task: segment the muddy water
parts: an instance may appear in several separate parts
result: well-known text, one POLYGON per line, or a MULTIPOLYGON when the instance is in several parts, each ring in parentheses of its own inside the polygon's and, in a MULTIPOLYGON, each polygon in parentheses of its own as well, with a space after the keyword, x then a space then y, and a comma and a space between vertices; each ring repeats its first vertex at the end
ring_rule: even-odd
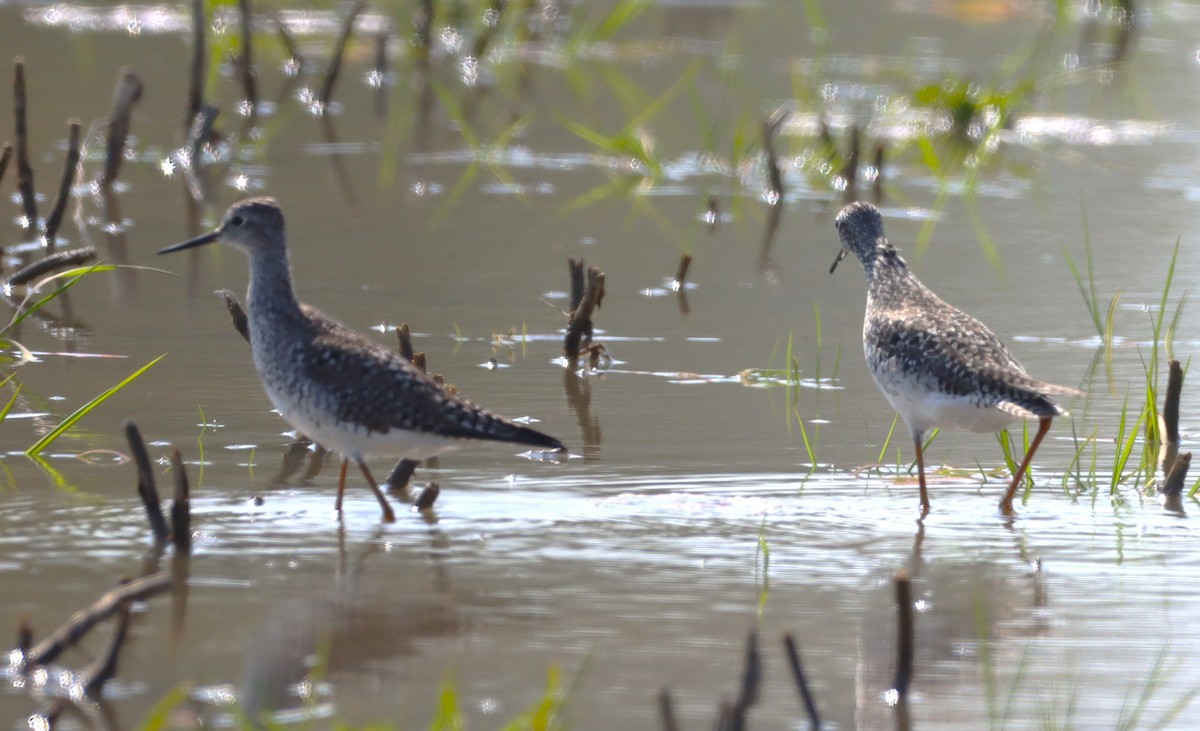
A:
MULTIPOLYGON (((66 118, 102 119, 119 68, 133 64, 146 81, 115 211, 81 188, 61 236, 100 247, 109 261, 166 268, 176 276, 133 270, 88 278, 52 309, 59 321, 27 321, 14 336, 41 358, 17 371, 23 389, 4 425, 0 501, 0 628, 28 615, 39 637, 121 578, 155 569, 120 425, 135 417, 157 456, 177 444, 188 459, 193 488, 195 555, 159 563, 183 588, 140 607, 104 708, 83 707, 128 728, 174 688, 186 689, 175 725, 275 709, 283 723, 309 717, 427 727, 448 684, 471 728, 498 728, 540 700, 552 675, 567 699, 563 717, 575 728, 655 728, 657 690, 668 686, 686 726, 705 725, 736 692, 748 631, 758 628, 765 671, 753 726, 800 729, 804 717, 779 644, 785 630, 796 636, 819 709, 835 728, 889 728, 895 633, 894 571, 912 571, 917 613, 912 725, 924 728, 1067 726, 1191 727, 1200 721, 1196 598, 1200 591, 1191 500, 1171 512, 1129 483, 1109 491, 1122 402, 1139 407, 1156 314, 1176 240, 1181 241, 1168 315, 1196 280, 1196 42, 1200 13, 1168 3, 1145 14, 1120 64, 1114 24, 1078 11, 1057 25, 1039 5, 834 4, 816 35, 799 4, 674 3, 648 10, 614 37, 570 44, 595 17, 574 9, 525 40, 506 33, 468 86, 453 27, 473 39, 478 24, 441 18, 429 87, 395 40, 383 99, 371 85, 372 44, 353 43, 331 108, 332 142, 305 104, 272 32, 255 39, 265 114, 249 139, 234 113, 240 93, 226 66, 210 82, 229 149, 207 167, 211 184, 194 220, 183 174, 163 168, 180 141, 190 25, 181 8, 0 7, 0 47, 26 57, 32 149, 44 214, 61 170, 66 118), (473 399, 507 415, 529 417, 572 447, 565 463, 530 461, 503 447, 452 453, 416 478, 443 485, 435 515, 380 526, 374 499, 355 481, 341 525, 330 514, 338 475, 332 459, 316 477, 277 477, 292 435, 267 405, 243 343, 212 290, 245 288, 245 259, 219 247, 159 259, 152 252, 215 224, 227 204, 248 193, 278 196, 287 216, 297 288, 303 299, 392 345, 391 325, 407 320, 431 365, 473 399), (831 221, 842 195, 814 168, 816 113, 823 109, 839 141, 852 123, 889 147, 882 204, 890 235, 927 285, 990 323, 1035 375, 1085 389, 1035 459, 1036 489, 1011 525, 995 515, 1003 457, 992 436, 941 434, 931 448, 933 514, 918 527, 908 442, 898 431, 875 471, 894 416, 861 364, 862 275, 853 261, 827 275, 837 245, 831 221), (939 142, 939 176, 913 136, 931 120, 903 97, 953 74, 1006 88, 1027 77, 1038 86, 965 197, 963 169, 939 142), (574 377, 557 363, 569 256, 604 268, 609 292, 596 321, 614 362, 606 373, 574 377), (759 268, 767 211, 758 127, 779 104, 793 108, 778 141, 787 192, 768 272, 759 268), (618 194, 631 163, 568 131, 571 123, 613 135, 635 118, 664 175, 618 194), (75 408, 164 351, 166 359, 59 440, 39 465, 19 453, 75 408), (1063 251, 1082 264, 1089 236, 1101 316, 1119 292, 1110 368, 1063 251), (802 380, 796 388, 743 386, 739 372, 783 366, 789 337, 802 380), (683 251, 694 255, 685 302, 666 286, 683 251), (1096 433, 1079 478, 1063 479, 1083 438, 1096 433), (709 195, 719 203, 715 231, 703 221, 709 195), (638 116, 674 87, 657 116, 638 116)), ((6 679, 0 710, 13 728, 62 692, 60 670, 83 665, 104 647, 104 629, 44 676, 6 679)), ((323 10, 286 16, 317 69, 337 37, 336 15, 323 10)), ((1185 307, 1173 349, 1185 361, 1196 347, 1195 318, 1185 307)), ((22 241, 13 197, 0 236, 7 252, 22 241)), ((1199 402, 1185 386, 1182 423, 1187 449, 1199 402)), ((389 18, 371 9, 359 24, 366 38, 389 18)), ((101 142, 91 140, 85 172, 95 178, 101 142)), ((407 34, 409 10, 388 9, 407 34)))

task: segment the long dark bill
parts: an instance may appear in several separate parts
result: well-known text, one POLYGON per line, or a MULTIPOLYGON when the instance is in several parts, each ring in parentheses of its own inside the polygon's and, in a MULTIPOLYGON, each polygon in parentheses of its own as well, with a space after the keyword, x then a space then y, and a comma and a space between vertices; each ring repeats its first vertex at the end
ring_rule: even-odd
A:
POLYGON ((847 254, 847 250, 845 248, 841 248, 836 258, 830 268, 828 273, 833 274, 839 263, 845 258, 847 254))
POLYGON ((217 241, 221 235, 219 230, 204 234, 180 243, 160 249, 157 253, 161 255, 175 252, 207 244, 217 241))

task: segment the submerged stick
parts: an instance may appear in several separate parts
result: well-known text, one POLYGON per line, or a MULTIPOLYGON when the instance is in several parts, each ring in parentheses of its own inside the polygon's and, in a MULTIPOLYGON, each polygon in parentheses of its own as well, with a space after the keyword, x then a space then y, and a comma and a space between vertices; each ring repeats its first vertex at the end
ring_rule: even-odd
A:
POLYGON ((412 344, 410 327, 407 322, 403 322, 396 330, 398 341, 398 346, 399 354, 405 359, 411 362, 414 357, 414 350, 412 344))
POLYGON ((784 633, 783 640, 785 651, 791 671, 803 704, 810 720, 813 729, 819 729, 821 725, 820 718, 815 702, 807 682, 794 636, 790 633, 784 633))
POLYGON ((861 135, 858 125, 853 125, 850 131, 848 151, 845 161, 839 175, 845 182, 846 186, 845 190, 853 197, 853 191, 856 187, 860 155, 861 135))
POLYGON ((116 625, 105 652, 79 674, 79 682, 83 687, 86 694, 92 698, 97 698, 103 685, 116 674, 118 657, 127 635, 130 618, 130 604, 127 600, 118 605, 116 625))
POLYGON ((58 191, 51 210, 46 220, 44 238, 50 251, 54 250, 57 231, 61 224, 73 183, 77 175, 80 157, 80 121, 70 119, 69 126, 68 146, 64 168, 58 191))
POLYGON ((108 188, 115 182, 124 157, 125 149, 129 134, 133 107, 140 100, 143 89, 143 83, 139 75, 130 67, 125 67, 121 72, 114 92, 108 127, 105 162, 100 182, 103 187, 108 188))
POLYGON ((897 607, 897 659, 893 686, 900 699, 905 699, 911 682, 914 660, 914 621, 910 573, 905 569, 899 569, 894 578, 897 607))
POLYGON ((1192 452, 1186 452, 1177 456, 1174 461, 1169 473, 1163 483, 1160 492, 1168 499, 1177 499, 1181 496, 1186 480, 1192 456, 1192 452))
POLYGON ((171 537, 177 553, 189 554, 191 545, 190 514, 190 490, 186 472, 179 448, 172 448, 171 463, 175 479, 174 499, 171 509, 171 537))
POLYGON ((34 172, 29 160, 25 78, 23 57, 15 59, 13 88, 14 92, 14 106, 18 184, 24 215, 23 229, 37 228, 38 220, 36 198, 34 188, 34 172))
POLYGON ((680 728, 675 716, 672 697, 669 688, 663 687, 659 692, 657 699, 661 724, 663 731, 679 731, 680 728))
POLYGON ((284 46, 288 55, 289 66, 293 67, 297 72, 304 67, 304 60, 299 52, 297 43, 281 17, 275 15, 275 26, 280 39, 284 46))
POLYGON ((1160 453, 1160 463, 1162 471, 1165 477, 1170 474, 1179 449, 1179 404, 1181 396, 1183 376, 1182 368, 1178 360, 1170 359, 1168 381, 1159 423, 1160 453))
POLYGON ((427 64, 431 53, 432 31, 434 16, 434 7, 433 0, 420 0, 417 4, 413 16, 414 35, 415 39, 414 48, 414 53, 420 65, 427 64))
POLYGON ((2 181, 12 157, 13 149, 12 143, 6 141, 0 151, 0 181, 2 181))
POLYGON ((249 105, 251 117, 255 116, 258 108, 258 98, 256 81, 252 58, 252 19, 249 0, 239 0, 240 24, 242 51, 238 60, 238 68, 245 98, 249 105))
POLYGON ((322 88, 318 99, 323 110, 327 108, 331 98, 334 86, 338 77, 344 53, 353 29, 354 22, 365 7, 365 0, 356 0, 346 17, 326 72, 322 88))
POLYGON ((124 603, 144 599, 169 589, 172 583, 168 575, 162 572, 127 582, 101 596, 91 605, 78 611, 65 623, 36 645, 26 655, 26 667, 32 667, 52 662, 65 650, 72 646, 93 627, 117 611, 124 603))
POLYGON ((184 121, 185 132, 191 130, 196 116, 203 107, 203 99, 204 77, 207 64, 207 55, 205 29, 207 24, 206 20, 204 0, 192 0, 191 6, 192 12, 192 29, 193 51, 190 70, 190 85, 184 121))
POLYGON ((692 255, 685 253, 681 256, 673 281, 679 289, 683 289, 690 266, 692 262, 692 255))
POLYGON ((152 469, 147 450, 137 425, 131 420, 127 420, 125 426, 126 437, 138 472, 137 490, 145 508, 150 526, 156 542, 162 543, 168 539, 170 532, 163 515, 152 469))
POLYGON ((440 494, 440 485, 436 482, 430 482, 421 492, 414 503, 413 507, 419 511, 426 511, 432 509, 433 505, 440 494))
POLYGON ((874 149, 874 154, 873 165, 875 172, 875 177, 872 183, 872 187, 873 195, 877 203, 882 201, 883 195, 884 174, 883 174, 885 159, 886 147, 884 142, 878 142, 874 149))
POLYGON ((95 248, 89 246, 58 252, 47 256, 22 268, 6 279, 6 283, 11 286, 18 286, 26 284, 50 272, 81 265, 96 258, 97 253, 95 248))
MULTIPOLYGON (((600 308, 605 292, 605 273, 594 265, 587 268, 586 282, 568 321, 566 335, 564 339, 564 355, 573 368, 582 349, 590 346, 594 332, 592 317, 594 310, 600 308)), ((578 276, 577 272, 582 272, 583 260, 569 259, 572 279, 573 301, 578 276)))

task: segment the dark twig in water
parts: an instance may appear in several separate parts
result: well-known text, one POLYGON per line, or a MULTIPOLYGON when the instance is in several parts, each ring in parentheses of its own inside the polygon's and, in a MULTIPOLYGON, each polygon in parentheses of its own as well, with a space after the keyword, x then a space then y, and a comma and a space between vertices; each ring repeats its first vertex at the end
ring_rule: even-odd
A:
POLYGON ((659 691, 658 698, 658 703, 661 726, 664 731, 679 731, 680 728, 674 713, 673 700, 669 689, 665 687, 659 691))
POLYGON ((30 649, 33 645, 33 629, 28 614, 23 614, 19 620, 17 634, 17 648, 23 658, 28 655, 30 649))
POLYGON ((733 706, 733 712, 730 718, 731 722, 727 731, 743 731, 746 727, 746 717, 751 707, 757 702, 762 671, 760 654, 758 648, 758 636, 756 631, 751 630, 748 636, 746 648, 745 662, 739 694, 733 706))
POLYGON ((570 306, 568 314, 575 311, 579 306, 583 299, 586 282, 584 263, 583 259, 576 260, 569 257, 570 294, 569 299, 570 306))
POLYGON ((63 251, 52 254, 28 265, 19 270, 5 281, 9 286, 18 286, 26 284, 51 272, 80 265, 94 259, 97 254, 95 248, 89 246, 76 249, 63 251))
POLYGON ((116 674, 118 657, 127 635, 130 618, 130 601, 124 601, 119 604, 113 633, 103 654, 81 671, 78 676, 78 682, 82 685, 87 696, 91 698, 97 698, 103 685, 116 674))
POLYGON ((476 39, 471 55, 476 61, 481 61, 497 30, 500 26, 500 20, 507 5, 507 0, 490 0, 489 7, 490 21, 476 39))
POLYGON ((1176 457, 1168 474, 1162 485, 1160 492, 1168 499, 1180 497, 1185 484, 1192 456, 1191 452, 1185 452, 1176 457))
POLYGON ((71 619, 29 650, 25 658, 27 668, 52 662, 65 650, 71 647, 94 626, 113 614, 125 603, 145 599, 169 589, 173 583, 167 573, 157 573, 152 575, 127 582, 101 596, 91 605, 75 613, 71 619))
POLYGON ((710 195, 708 199, 705 215, 707 229, 710 234, 714 233, 720 218, 719 202, 716 195, 710 195))
POLYGON ((832 160, 836 155, 836 145, 824 114, 822 113, 819 119, 819 137, 821 141, 821 146, 825 154, 827 159, 832 160))
POLYGON ((773 270, 770 254, 781 220, 785 190, 777 155, 774 146, 774 136, 790 112, 780 106, 764 122, 762 131, 767 170, 769 179, 767 194, 767 201, 769 205, 768 216, 760 249, 758 268, 760 272, 767 273, 773 270))
POLYGON ((201 153, 206 143, 215 137, 214 127, 216 119, 220 112, 220 107, 210 104, 202 104, 200 109, 192 119, 188 132, 186 143, 190 161, 190 169, 194 174, 199 174, 201 153))
MULTIPOLYGON (((591 346, 594 330, 592 315, 594 310, 600 308, 605 292, 605 274, 595 265, 588 267, 586 281, 581 295, 570 316, 564 341, 564 354, 570 367, 575 368, 581 351, 591 346)), ((584 260, 569 259, 572 276, 572 289, 575 290, 576 271, 582 271, 584 260)))
POLYGON ((14 66, 14 105, 17 171, 18 178, 17 182, 20 193, 24 215, 23 227, 27 230, 37 228, 38 218, 34 182, 34 172, 29 160, 26 97, 26 87, 23 58, 16 58, 14 66))
POLYGON ((242 47, 237 66, 242 84, 246 102, 250 105, 250 114, 252 118, 256 115, 258 106, 258 94, 252 54, 252 16, 249 0, 239 0, 241 41, 242 47))
MULTIPOLYGON (((420 461, 405 458, 401 458, 394 466, 386 481, 389 491, 396 493, 404 493, 420 461)), ((410 326, 405 322, 397 328, 398 350, 400 355, 407 360, 415 363, 416 355, 412 346, 410 326)), ((421 354, 421 361, 418 366, 422 372, 425 372, 425 363, 424 354, 421 354)))
POLYGON ((108 126, 105 163, 101 179, 101 185, 106 188, 110 187, 116 180, 123 158, 130 129, 133 106, 140 100, 143 89, 143 83, 139 75, 129 66, 122 70, 115 89, 108 126))
POLYGON ((355 21, 365 6, 365 0, 356 0, 345 19, 331 59, 326 71, 322 88, 318 99, 323 110, 328 107, 336 81, 338 77, 343 56, 354 26, 355 21))
POLYGON ((248 341, 250 340, 248 320, 247 316, 233 292, 227 289, 222 289, 214 293, 223 298, 225 302, 230 315, 232 323, 236 330, 248 341))
POLYGON ((790 669, 813 729, 819 729, 821 725, 819 714, 813 697, 807 682, 794 636, 790 633, 784 633, 783 642, 790 669))
POLYGON ((304 64, 304 60, 299 52, 297 43, 286 25, 280 17, 276 14, 275 23, 276 29, 281 41, 284 45, 290 61, 291 66, 298 70, 303 68, 304 64))
POLYGON ((896 572, 894 579, 897 608, 897 652, 895 676, 893 686, 900 699, 905 699, 911 682, 914 662, 914 619, 911 589, 911 578, 908 570, 902 569, 896 572))
POLYGON ((184 125, 190 136, 194 126, 196 116, 202 111, 203 105, 204 76, 207 65, 207 54, 205 30, 207 26, 204 0, 192 0, 192 30, 193 50, 190 71, 190 83, 184 125))
POLYGON ((431 510, 440 493, 440 485, 436 482, 429 482, 421 492, 413 506, 419 511, 431 510))
POLYGON ((387 54, 388 44, 392 35, 392 27, 389 21, 375 36, 375 46, 373 74, 377 84, 374 97, 374 109, 376 116, 380 119, 386 119, 388 110, 387 78, 388 70, 388 59, 387 54))
POLYGON ((692 255, 685 253, 681 257, 673 280, 678 289, 683 289, 685 284, 687 275, 692 261, 692 255))
POLYGON ((145 508, 150 526, 156 541, 160 543, 167 541, 170 531, 162 512, 155 480, 147 450, 137 425, 131 420, 127 420, 125 426, 126 437, 138 472, 137 490, 145 508))
POLYGON ((420 0, 413 13, 414 39, 414 53, 420 65, 427 65, 431 54, 432 28, 435 14, 433 0, 420 0))
POLYGON ((872 192, 876 203, 882 202, 883 196, 884 174, 883 174, 886 152, 886 146, 884 142, 878 142, 874 149, 874 156, 873 165, 875 172, 875 177, 872 183, 872 192))
POLYGON ((171 462, 175 480, 174 498, 171 510, 171 537, 177 553, 189 553, 191 545, 190 512, 190 490, 186 472, 179 448, 172 448, 171 462))
POLYGON ((857 180, 860 156, 861 140, 860 128, 856 125, 850 129, 848 151, 839 175, 845 183, 845 191, 847 200, 852 200, 856 197, 854 192, 857 186, 857 180))
POLYGON ((12 143, 6 141, 0 151, 0 181, 2 181, 12 157, 13 149, 12 143))
POLYGON ((411 329, 406 321, 397 328, 396 332, 398 340, 398 350, 400 355, 407 360, 411 362, 414 356, 414 351, 411 338, 411 329))
POLYGON ((426 360, 426 356, 424 352, 418 352, 413 355, 412 361, 415 366, 423 372, 427 372, 426 360))
POLYGON ((80 122, 72 119, 69 124, 68 146, 64 168, 58 191, 53 205, 45 223, 45 231, 44 236, 48 249, 53 252, 55 245, 57 231, 61 224, 72 187, 77 175, 80 157, 80 122))
MULTIPOLYGON (((1159 462, 1164 478, 1171 474, 1174 461, 1179 452, 1180 442, 1178 423, 1179 419, 1179 403, 1181 395, 1183 375, 1181 364, 1172 358, 1169 362, 1168 382, 1159 421, 1159 462)), ((1165 490, 1160 485, 1160 493, 1165 490)))

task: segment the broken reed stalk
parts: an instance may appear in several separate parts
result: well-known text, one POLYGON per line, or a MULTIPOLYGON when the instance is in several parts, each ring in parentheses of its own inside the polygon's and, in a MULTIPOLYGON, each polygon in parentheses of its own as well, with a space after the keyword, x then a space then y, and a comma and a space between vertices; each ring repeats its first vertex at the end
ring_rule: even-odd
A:
POLYGON ((258 106, 258 96, 255 75, 252 58, 252 17, 249 0, 239 0, 240 25, 242 49, 238 61, 238 69, 243 88, 245 99, 249 105, 250 115, 252 119, 256 114, 258 106))
POLYGON ((149 456, 137 425, 131 420, 127 420, 125 426, 126 437, 138 472, 137 491, 142 500, 153 535, 158 543, 166 542, 170 535, 170 530, 163 515, 149 456))
POLYGON ((192 0, 191 6, 192 12, 192 29, 193 51, 190 70, 190 83, 184 123, 185 131, 192 131, 196 115, 200 113, 203 107, 203 99, 204 77, 207 64, 207 55, 205 29, 207 25, 204 0, 192 0))
POLYGON ((289 60, 294 68, 298 71, 303 68, 304 62, 303 57, 300 55, 297 44, 289 29, 280 17, 276 14, 275 19, 275 26, 278 34, 288 54, 289 60))
POLYGON ((417 499, 414 503, 413 507, 419 511, 431 510, 440 493, 440 485, 436 482, 431 481, 421 492, 417 499))
POLYGON ((100 181, 102 187, 109 188, 116 180, 122 163, 131 125, 132 109, 140 99, 143 91, 143 83, 139 75, 130 67, 124 67, 120 74, 114 92, 108 127, 105 162, 100 181))
POLYGON ((1182 389, 1183 373, 1179 361, 1172 359, 1168 361, 1169 367, 1168 382, 1164 398, 1159 427, 1161 443, 1160 450, 1160 459, 1161 469, 1164 475, 1170 475, 1179 449, 1179 405, 1182 389))
POLYGON ((23 58, 18 57, 14 64, 14 79, 13 83, 17 170, 18 178, 17 182, 21 197, 24 216, 24 230, 37 228, 38 218, 34 182, 34 172, 29 160, 26 95, 26 85, 23 58))
POLYGON ((659 690, 658 699, 658 705, 661 724, 663 731, 679 731, 680 728, 675 716, 672 697, 669 689, 665 687, 659 690))
POLYGON ((327 68, 323 84, 318 99, 322 110, 327 109, 332 95, 333 89, 339 74, 343 56, 353 29, 354 22, 365 7, 365 0, 356 0, 344 21, 342 29, 336 44, 329 64, 327 68))
POLYGON ((815 702, 807 682, 794 636, 790 633, 784 633, 783 640, 786 656, 801 699, 812 725, 812 729, 819 729, 821 725, 820 718, 815 702))
POLYGON ((106 682, 116 675, 118 656, 126 638, 130 619, 130 605, 129 601, 123 601, 118 607, 113 633, 103 654, 81 671, 78 676, 78 682, 82 685, 87 696, 94 699, 99 697, 100 690, 106 682))
MULTIPOLYGON (((400 492, 406 488, 419 464, 419 460, 401 458, 396 464, 386 480, 389 490, 400 492)), ((421 354, 420 364, 417 363, 411 339, 411 329, 406 321, 397 328, 398 349, 400 356, 413 363, 424 373, 426 369, 424 354, 421 354)), ((434 493, 429 499, 430 506, 437 497, 437 488, 435 483, 430 483, 434 488, 434 493)), ((421 502, 426 496, 423 491, 417 502, 418 510, 421 502)))
POLYGON ((1176 456, 1170 470, 1161 486, 1160 493, 1169 499, 1177 499, 1181 496, 1186 480, 1192 456, 1192 452, 1186 452, 1176 456))
POLYGON ((95 625, 110 616, 126 603, 147 598, 169 589, 172 584, 171 576, 161 572, 124 583, 98 598, 93 604, 78 611, 68 621, 30 649, 24 659, 26 668, 42 665, 52 662, 65 650, 72 646, 95 625))
POLYGON ((374 97, 374 110, 377 117, 381 119, 386 119, 388 110, 387 105, 387 79, 388 67, 387 48, 392 29, 390 21, 376 34, 375 41, 374 66, 373 72, 378 83, 374 97))
POLYGON ((187 138, 185 145, 188 150, 190 163, 189 168, 193 171, 199 171, 201 152, 206 142, 214 137, 214 129, 215 121, 221 109, 217 106, 210 104, 202 104, 200 109, 193 118, 187 132, 187 138))
POLYGON ((232 324, 242 337, 249 342, 249 331, 248 318, 244 310, 241 306, 235 294, 231 290, 223 289, 214 293, 223 298, 225 302, 231 318, 232 324))
POLYGON ((414 352, 411 339, 411 329, 407 322, 403 322, 396 330, 398 341, 398 350, 400 355, 405 359, 413 362, 414 352))
POLYGON ((420 65, 426 64, 430 57, 432 37, 432 30, 435 12, 433 0, 420 0, 413 13, 414 38, 414 52, 420 65))
POLYGON ((769 179, 769 193, 772 198, 768 201, 774 206, 779 206, 782 202, 784 195, 784 186, 776 152, 774 145, 774 138, 780 126, 790 113, 780 106, 764 122, 762 131, 764 148, 769 179))
POLYGON ((88 246, 75 249, 62 251, 47 256, 22 268, 4 281, 10 286, 18 286, 26 284, 53 271, 81 265, 96 258, 97 254, 95 247, 88 246))
POLYGON ((69 127, 68 146, 64 168, 57 195, 45 223, 44 239, 49 250, 53 252, 55 246, 57 230, 60 227, 73 184, 78 172, 80 156, 80 122, 76 120, 69 120, 69 127))
POLYGON ((873 192, 876 201, 881 201, 883 196, 883 191, 884 177, 883 173, 885 160, 886 147, 884 142, 878 142, 874 149, 874 154, 873 165, 875 172, 875 177, 872 184, 873 192))
POLYGON ((914 620, 911 590, 911 576, 907 570, 901 569, 896 572, 894 579, 897 608, 897 659, 893 686, 900 699, 905 699, 911 682, 914 660, 914 620))
POLYGON ((191 542, 190 517, 190 490, 187 476, 179 448, 172 448, 171 463, 174 474, 174 497, 171 509, 171 539, 177 554, 185 554, 190 552, 191 542))
POLYGON ((756 630, 751 630, 748 636, 743 672, 738 697, 733 703, 723 702, 720 708, 717 728, 721 731, 743 731, 747 728, 746 717, 750 708, 757 702, 762 671, 761 659, 758 649, 758 636, 756 630))
POLYGON ((690 266, 692 262, 692 255, 684 253, 681 257, 673 280, 679 289, 683 289, 690 266))
POLYGON ((854 190, 856 186, 860 156, 861 135, 858 125, 853 125, 850 130, 848 152, 839 175, 845 182, 846 186, 845 190, 849 192, 854 190))
POLYGON ((13 147, 11 143, 6 141, 0 151, 0 181, 2 181, 12 157, 13 151, 13 147))
POLYGON ((594 265, 587 268, 586 280, 577 301, 575 295, 577 284, 582 278, 584 261, 571 258, 569 262, 572 282, 572 300, 574 306, 568 321, 567 330, 564 340, 564 354, 569 364, 574 367, 582 350, 591 344, 594 328, 591 318, 594 310, 600 308, 605 292, 605 274, 594 265))

